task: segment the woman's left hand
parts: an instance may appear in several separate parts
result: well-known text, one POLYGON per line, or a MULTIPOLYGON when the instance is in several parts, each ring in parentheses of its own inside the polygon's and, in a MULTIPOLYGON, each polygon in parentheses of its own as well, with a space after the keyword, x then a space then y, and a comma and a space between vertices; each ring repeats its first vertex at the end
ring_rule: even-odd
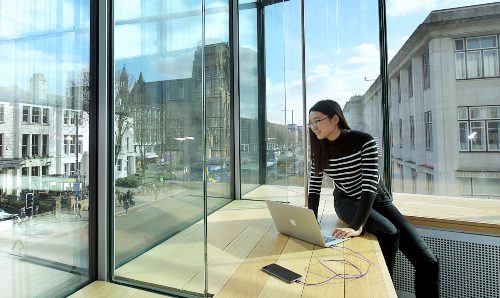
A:
POLYGON ((355 237, 360 235, 362 231, 363 227, 362 225, 358 230, 355 230, 351 228, 338 228, 334 229, 333 234, 334 237, 339 238, 355 237))

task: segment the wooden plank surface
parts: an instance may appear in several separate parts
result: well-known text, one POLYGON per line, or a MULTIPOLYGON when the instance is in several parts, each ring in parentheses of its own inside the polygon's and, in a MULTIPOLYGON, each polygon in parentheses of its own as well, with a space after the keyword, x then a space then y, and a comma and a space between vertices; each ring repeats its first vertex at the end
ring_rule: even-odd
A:
POLYGON ((500 235, 500 200, 472 198, 423 195, 399 193, 394 193, 394 203, 402 213, 415 225, 438 228, 489 234, 500 235))
MULTIPOLYGON (((388 274, 376 240, 373 236, 368 235, 354 238, 341 244, 360 252, 373 262, 371 269, 367 276, 351 281, 336 278, 323 285, 308 286, 298 283, 288 284, 263 272, 260 268, 271 263, 277 263, 302 275, 305 282, 312 284, 321 282, 333 274, 330 270, 343 274, 347 267, 342 262, 330 262, 327 269, 318 260, 348 259, 364 270, 368 270, 368 263, 361 260, 348 250, 318 247, 312 244, 280 234, 276 231, 265 202, 238 200, 231 203, 209 216, 208 223, 208 291, 216 297, 276 297, 277 295, 285 297, 320 297, 331 296, 366 297, 393 297, 394 287, 384 279, 388 274)), ((198 223, 118 269, 116 274, 128 279, 201 293, 204 286, 202 223, 198 223)), ((320 209, 322 229, 330 229, 334 226, 345 225, 336 217, 332 201, 322 201, 320 209)))
POLYGON ((113 283, 102 281, 94 281, 94 282, 81 289, 75 293, 69 296, 69 298, 86 298, 90 297, 101 298, 111 298, 115 297, 117 298, 128 297, 147 298, 166 297, 165 295, 161 295, 137 289, 130 287, 120 285, 113 283))

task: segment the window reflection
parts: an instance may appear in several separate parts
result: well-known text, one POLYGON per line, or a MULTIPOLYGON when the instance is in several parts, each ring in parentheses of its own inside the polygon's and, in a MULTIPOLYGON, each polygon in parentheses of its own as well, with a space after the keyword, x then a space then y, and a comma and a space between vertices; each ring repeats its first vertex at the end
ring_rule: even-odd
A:
POLYGON ((204 232, 200 227, 203 222, 205 200, 210 213, 229 202, 230 196, 231 163, 230 128, 230 54, 228 40, 228 3, 207 1, 206 23, 210 25, 204 41, 200 1, 139 1, 131 1, 131 6, 127 6, 128 0, 115 3, 115 37, 114 140, 114 157, 112 164, 114 171, 114 242, 115 279, 140 285, 146 284, 200 293, 204 283, 187 283, 193 276, 185 275, 186 282, 178 281, 179 272, 187 270, 180 265, 188 263, 195 274, 203 274, 205 266, 203 258, 204 232), (158 249, 166 249, 170 252, 161 254, 161 267, 154 274, 162 279, 154 282, 149 278, 137 274, 137 266, 152 259, 158 260, 158 249), (190 258, 179 262, 177 249, 168 250, 170 240, 177 235, 189 235, 190 243, 178 244, 178 251, 193 250, 190 258))
POLYGON ((52 297, 63 296, 88 280, 89 254, 88 208, 89 204, 88 188, 89 174, 89 99, 88 95, 89 43, 89 1, 64 1, 58 0, 48 7, 45 2, 0 2, 0 63, 2 70, 0 77, 0 219, 1 252, 0 258, 4 264, 9 264, 9 277, 1 282, 3 297, 24 297, 37 296, 52 297), (69 121, 67 110, 77 115, 77 121, 69 121), (66 142, 69 138, 74 139, 72 143, 66 142))

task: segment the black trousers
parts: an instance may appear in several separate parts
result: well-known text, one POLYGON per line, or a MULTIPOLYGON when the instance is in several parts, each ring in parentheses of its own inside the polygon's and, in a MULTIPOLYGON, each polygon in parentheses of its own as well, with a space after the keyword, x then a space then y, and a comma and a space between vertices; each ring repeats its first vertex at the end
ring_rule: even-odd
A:
MULTIPOLYGON (((398 248, 405 255, 415 268, 415 293, 417 297, 439 297, 439 262, 415 228, 399 211, 394 205, 391 198, 380 189, 363 230, 373 234, 377 236, 381 249, 392 277, 392 272, 398 248)), ((338 218, 349 224, 354 217, 359 201, 350 199, 335 191, 334 196, 334 205, 338 218)))

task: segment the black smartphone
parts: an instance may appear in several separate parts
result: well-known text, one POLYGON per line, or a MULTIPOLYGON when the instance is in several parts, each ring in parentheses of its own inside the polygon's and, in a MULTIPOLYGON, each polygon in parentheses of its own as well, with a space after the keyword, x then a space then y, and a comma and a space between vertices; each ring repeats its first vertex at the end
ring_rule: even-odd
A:
POLYGON ((281 266, 275 263, 274 263, 261 267, 263 271, 268 273, 280 279, 289 283, 291 283, 301 278, 301 275, 281 266))

